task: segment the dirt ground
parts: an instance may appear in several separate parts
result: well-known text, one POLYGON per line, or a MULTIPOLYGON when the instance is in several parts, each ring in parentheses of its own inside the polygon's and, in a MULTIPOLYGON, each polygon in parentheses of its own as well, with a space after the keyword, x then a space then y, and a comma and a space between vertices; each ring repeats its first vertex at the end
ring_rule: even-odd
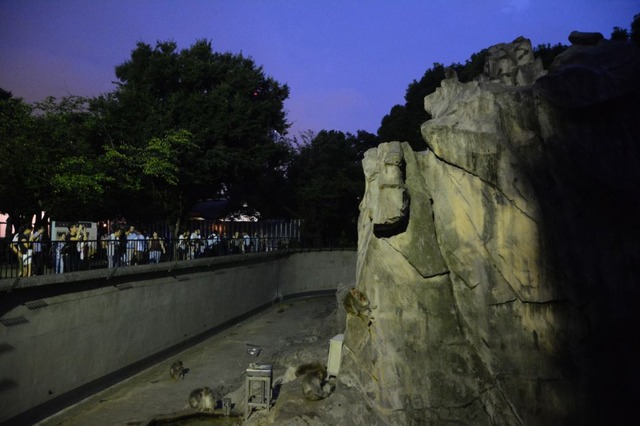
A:
MULTIPOLYGON (((188 397, 192 390, 206 386, 212 389, 218 402, 215 414, 222 415, 221 401, 223 397, 232 399, 232 418, 232 423, 259 426, 272 424, 285 425, 343 425, 353 410, 358 410, 360 418, 370 416, 366 405, 357 391, 340 385, 329 397, 321 401, 312 402, 304 399, 299 381, 292 372, 298 365, 315 361, 327 362, 330 339, 343 330, 336 323, 337 302, 335 297, 316 297, 283 302, 206 340, 171 358, 42 421, 38 425, 119 425, 178 424, 220 424, 209 418, 198 421, 170 421, 166 419, 187 416, 196 412, 188 407, 188 397), (256 409, 245 422, 245 372, 250 363, 271 364, 273 368, 274 404, 270 410, 256 409), (169 374, 171 363, 181 360, 187 370, 183 380, 173 381, 169 374), (262 348, 258 356, 251 355, 246 350, 252 347, 262 348)), ((372 416, 369 424, 379 424, 372 416)))

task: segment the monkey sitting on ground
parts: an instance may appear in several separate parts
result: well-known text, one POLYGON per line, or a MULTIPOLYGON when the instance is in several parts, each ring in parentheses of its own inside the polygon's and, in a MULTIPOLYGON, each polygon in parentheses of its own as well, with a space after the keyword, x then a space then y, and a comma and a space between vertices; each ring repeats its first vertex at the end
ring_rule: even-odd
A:
POLYGON ((190 407, 197 410, 201 412, 207 411, 208 412, 213 412, 216 405, 216 401, 210 388, 206 387, 200 388, 194 390, 190 393, 188 401, 190 407))
POLYGON ((326 382, 327 372, 326 366, 318 362, 300 365, 295 372, 296 377, 302 376, 301 381, 303 394, 306 399, 310 401, 317 401, 326 398, 334 390, 334 386, 326 382))
POLYGON ((185 372, 182 361, 176 361, 171 365, 170 370, 170 375, 171 379, 175 381, 184 379, 185 372))
POLYGON ((353 287, 346 295, 343 302, 345 308, 348 314, 351 314, 359 317, 369 325, 375 320, 371 316, 372 310, 377 308, 377 306, 371 306, 369 300, 365 294, 353 287))

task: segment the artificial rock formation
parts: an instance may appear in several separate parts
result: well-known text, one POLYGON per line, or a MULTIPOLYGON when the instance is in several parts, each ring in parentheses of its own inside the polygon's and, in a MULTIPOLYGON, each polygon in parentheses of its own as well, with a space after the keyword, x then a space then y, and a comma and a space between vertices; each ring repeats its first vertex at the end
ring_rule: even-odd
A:
POLYGON ((422 125, 422 134, 430 149, 415 153, 407 143, 389 142, 367 152, 363 161, 367 184, 359 222, 357 285, 376 307, 371 325, 354 316, 348 316, 340 382, 361 389, 385 423, 396 425, 458 424, 481 425, 613 424, 626 419, 627 409, 637 403, 635 356, 628 352, 638 324, 633 311, 639 260, 640 123, 638 82, 640 58, 636 45, 607 42, 572 47, 558 58, 547 74, 533 57, 529 40, 520 37, 512 43, 491 47, 484 75, 469 83, 460 83, 453 72, 434 93, 425 98, 425 108, 433 118, 422 125))

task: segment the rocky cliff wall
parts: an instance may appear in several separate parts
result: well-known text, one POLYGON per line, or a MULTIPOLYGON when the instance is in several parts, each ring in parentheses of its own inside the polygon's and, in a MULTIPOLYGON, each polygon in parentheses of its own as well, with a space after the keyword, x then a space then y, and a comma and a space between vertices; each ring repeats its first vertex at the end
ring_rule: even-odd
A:
POLYGON ((433 118, 422 125, 422 134, 430 149, 415 153, 407 143, 389 142, 367 152, 363 161, 367 184, 360 215, 357 284, 375 306, 372 323, 348 315, 340 381, 360 388, 380 415, 393 425, 455 424, 484 425, 612 424, 625 420, 638 402, 636 353, 633 349, 639 325, 634 311, 638 293, 640 218, 640 116, 638 82, 640 58, 636 45, 601 40, 591 45, 575 45, 558 57, 547 73, 533 57, 529 41, 520 37, 512 43, 492 46, 484 75, 464 85, 450 72, 437 91, 425 98, 425 108, 433 118))

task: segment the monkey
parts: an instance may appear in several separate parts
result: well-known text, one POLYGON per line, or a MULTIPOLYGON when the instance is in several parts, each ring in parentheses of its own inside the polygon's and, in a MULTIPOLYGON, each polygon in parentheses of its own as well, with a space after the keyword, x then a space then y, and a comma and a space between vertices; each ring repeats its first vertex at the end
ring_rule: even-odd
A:
POLYGON ((211 412, 213 411, 216 405, 216 401, 210 388, 206 387, 193 390, 190 394, 188 399, 189 405, 192 408, 202 412, 206 411, 211 412))
POLYGON ((351 314, 359 317, 370 325, 374 320, 374 318, 370 316, 372 310, 377 308, 377 306, 371 306, 369 300, 365 294, 353 287, 346 295, 343 302, 346 310, 348 314, 351 314))
POLYGON ((304 398, 310 401, 317 401, 326 398, 334 389, 334 385, 328 385, 325 381, 327 374, 326 366, 318 362, 309 363, 301 365, 297 368, 295 373, 296 377, 302 376, 301 382, 304 398))
POLYGON ((184 379, 185 372, 184 370, 183 363, 180 361, 176 361, 171 365, 170 370, 170 377, 175 381, 176 381, 184 379))
POLYGON ((453 68, 449 67, 445 67, 444 71, 445 73, 445 78, 448 79, 454 79, 458 80, 457 72, 453 68))

